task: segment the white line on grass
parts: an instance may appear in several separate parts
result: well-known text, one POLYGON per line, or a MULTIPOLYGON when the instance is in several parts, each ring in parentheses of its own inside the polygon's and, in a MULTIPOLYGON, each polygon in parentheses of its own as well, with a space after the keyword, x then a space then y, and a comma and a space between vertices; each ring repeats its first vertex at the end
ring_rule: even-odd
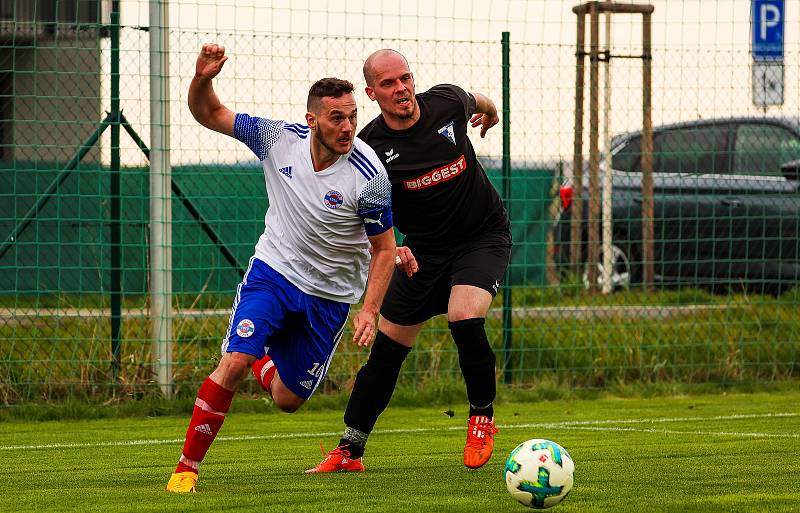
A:
POLYGON ((703 422, 721 420, 742 420, 760 418, 778 418, 797 417, 798 413, 766 413, 764 414, 737 414, 708 417, 680 417, 666 418, 644 419, 597 420, 579 421, 565 421, 556 423, 556 424, 568 426, 579 425, 622 424, 636 424, 659 423, 690 422, 703 421, 703 422))
MULTIPOLYGON (((643 419, 569 421, 545 423, 499 424, 497 428, 506 429, 559 429, 579 431, 628 432, 666 434, 728 436, 755 438, 800 438, 799 433, 772 433, 717 431, 688 431, 648 428, 606 426, 610 424, 648 424, 686 422, 703 422, 725 420, 741 420, 763 418, 787 418, 798 417, 797 413, 766 413, 764 414, 746 414, 706 417, 686 417, 643 419)), ((101 442, 41 444, 21 445, 0 445, 0 450, 30 450, 105 447, 161 445, 182 443, 184 439, 153 439, 101 442)), ((334 436, 339 436, 341 432, 298 433, 289 433, 266 435, 221 436, 216 441, 240 441, 282 439, 315 438, 334 436)), ((385 429, 374 430, 373 434, 393 434, 464 430, 464 425, 446 427, 385 429)))

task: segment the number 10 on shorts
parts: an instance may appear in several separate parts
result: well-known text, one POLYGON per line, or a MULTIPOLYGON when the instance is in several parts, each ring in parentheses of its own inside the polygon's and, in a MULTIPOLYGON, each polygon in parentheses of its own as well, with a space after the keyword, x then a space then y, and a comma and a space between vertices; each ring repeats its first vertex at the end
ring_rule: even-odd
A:
POLYGON ((307 373, 317 378, 321 377, 323 373, 323 366, 319 363, 315 362, 312 367, 312 368, 307 370, 307 373))

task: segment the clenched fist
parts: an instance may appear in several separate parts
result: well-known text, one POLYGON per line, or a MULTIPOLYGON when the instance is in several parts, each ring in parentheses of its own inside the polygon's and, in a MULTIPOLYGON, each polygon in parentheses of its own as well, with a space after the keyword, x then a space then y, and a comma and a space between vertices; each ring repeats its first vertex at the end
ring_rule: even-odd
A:
POLYGON ((219 74, 225 62, 229 58, 225 56, 225 48, 216 44, 204 44, 197 59, 195 77, 207 80, 211 80, 219 74))

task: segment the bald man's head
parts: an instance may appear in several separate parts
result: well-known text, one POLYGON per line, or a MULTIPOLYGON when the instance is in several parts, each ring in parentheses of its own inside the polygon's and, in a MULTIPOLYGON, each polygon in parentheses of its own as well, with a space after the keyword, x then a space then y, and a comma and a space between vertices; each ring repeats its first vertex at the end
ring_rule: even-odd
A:
POLYGON ((389 49, 382 49, 372 53, 365 61, 363 67, 363 73, 366 84, 371 87, 374 86, 374 82, 376 75, 376 68, 388 60, 392 60, 401 59, 405 65, 405 68, 410 70, 408 63, 404 56, 395 50, 389 49))
POLYGON ((382 49, 371 54, 365 61, 363 69, 366 84, 365 91, 370 100, 377 101, 381 110, 381 114, 389 127, 396 130, 408 128, 418 121, 421 116, 415 93, 414 77, 404 56, 395 50, 387 49, 382 49))

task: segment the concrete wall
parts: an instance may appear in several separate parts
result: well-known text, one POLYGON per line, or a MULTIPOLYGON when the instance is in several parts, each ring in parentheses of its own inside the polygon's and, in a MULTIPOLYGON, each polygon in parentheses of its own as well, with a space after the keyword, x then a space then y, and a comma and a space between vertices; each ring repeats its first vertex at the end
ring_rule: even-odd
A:
MULTIPOLYGON (((84 140, 93 132, 104 115, 101 104, 101 40, 96 30, 66 32, 49 37, 18 41, 11 47, 0 48, 0 63, 11 72, 5 73, 0 89, 11 93, 0 98, 6 105, 0 113, 11 114, 11 118, 4 121, 0 142, 3 146, 2 160, 64 162, 71 158, 84 140)), ((85 157, 84 162, 99 162, 100 150, 96 147, 85 157)))

